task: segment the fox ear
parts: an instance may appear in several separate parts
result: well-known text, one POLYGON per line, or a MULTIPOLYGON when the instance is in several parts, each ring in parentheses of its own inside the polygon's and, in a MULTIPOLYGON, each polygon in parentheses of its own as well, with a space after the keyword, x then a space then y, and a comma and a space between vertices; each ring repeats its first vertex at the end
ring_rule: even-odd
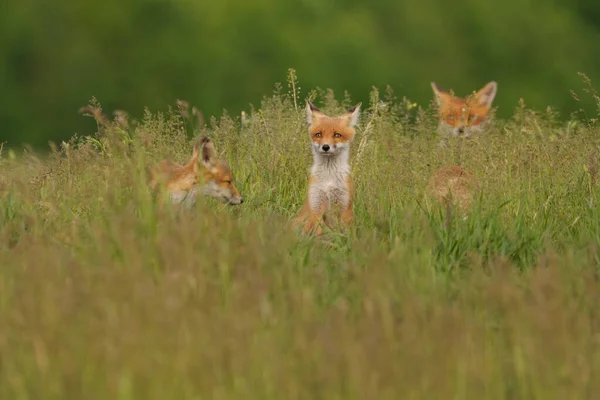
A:
POLYGON ((491 106, 497 92, 497 84, 494 80, 488 83, 481 89, 476 93, 475 98, 479 104, 489 107, 491 106))
POLYGON ((212 141, 207 137, 203 136, 201 140, 201 144, 202 148, 201 156, 204 166, 208 168, 213 166, 216 161, 216 152, 213 145, 212 141))
MULTIPOLYGON (((159 163, 160 171, 163 173, 171 173, 171 172, 179 167, 179 165, 167 160, 162 160, 160 164, 159 163)), ((194 157, 192 157, 192 160, 194 160, 194 157)))
POLYGON ((438 84, 434 82, 431 82, 431 86, 433 90, 434 94, 438 95, 439 94, 442 92, 444 92, 444 90, 440 88, 438 84))
POLYGON ((448 93, 439 86, 435 82, 431 82, 431 86, 433 90, 437 103, 440 104, 441 100, 442 97, 448 94, 448 93))
POLYGON ((312 125, 314 119, 323 117, 324 115, 319 108, 316 107, 310 100, 306 99, 306 111, 307 121, 309 125, 312 125))
POLYGON ((200 150, 198 145, 196 142, 193 147, 193 153, 190 162, 188 162, 192 164, 194 173, 198 173, 198 163, 200 155, 200 150))
POLYGON ((359 103, 356 105, 348 110, 345 117, 348 119, 348 126, 351 127, 355 127, 358 122, 360 113, 361 103, 359 103))

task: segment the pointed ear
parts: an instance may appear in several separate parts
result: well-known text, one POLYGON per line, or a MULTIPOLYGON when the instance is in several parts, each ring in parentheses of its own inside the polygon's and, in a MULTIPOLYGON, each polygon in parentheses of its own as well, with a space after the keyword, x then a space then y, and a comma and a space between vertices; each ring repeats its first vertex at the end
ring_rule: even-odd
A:
POLYGON ((180 167, 181 166, 173 162, 166 160, 162 160, 160 164, 159 164, 161 172, 164 173, 170 173, 174 170, 180 167))
POLYGON ((355 127, 358 122, 360 113, 361 103, 359 103, 347 111, 346 115, 345 113, 345 118, 347 118, 349 127, 355 127))
POLYGON ((314 119, 323 117, 324 115, 310 100, 306 99, 306 111, 307 121, 309 125, 312 125, 314 119))
POLYGON ((437 83, 433 82, 431 82, 431 86, 433 90, 437 103, 440 104, 441 100, 442 97, 448 94, 447 92, 437 85, 437 83))
POLYGON ((202 152, 201 156, 203 164, 208 168, 212 166, 216 163, 216 152, 213 145, 212 141, 204 135, 201 140, 202 152))
POLYGON ((194 173, 198 173, 198 163, 200 155, 200 150, 198 145, 196 142, 193 147, 193 153, 191 158, 189 162, 190 163, 192 164, 194 173))
POLYGON ((481 89, 476 93, 475 98, 479 104, 489 107, 491 107, 493 101, 496 95, 497 91, 497 84, 494 80, 488 83, 481 89))

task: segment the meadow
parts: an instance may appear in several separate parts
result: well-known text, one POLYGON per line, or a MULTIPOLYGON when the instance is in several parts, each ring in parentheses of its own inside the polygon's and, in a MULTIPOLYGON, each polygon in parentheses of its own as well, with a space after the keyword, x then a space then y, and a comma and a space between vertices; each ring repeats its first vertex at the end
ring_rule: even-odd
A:
MULTIPOLYGON (((533 111, 522 100, 508 119, 494 119, 486 133, 467 139, 453 138, 441 146, 434 104, 418 105, 388 90, 373 89, 363 111, 351 152, 355 185, 355 222, 350 232, 328 232, 323 239, 297 235, 289 223, 304 202, 312 157, 305 125, 304 98, 309 95, 326 113, 335 114, 354 104, 349 95, 326 90, 300 91, 293 72, 288 83, 280 85, 243 119, 226 113, 203 124, 193 106, 181 101, 165 113, 148 110, 139 118, 102 109, 95 100, 83 111, 96 119, 98 130, 52 146, 48 155, 4 149, 0 163, 0 399, 445 399, 592 399, 600 392, 597 374, 600 367, 600 225, 598 172, 600 130, 595 116, 575 114, 566 121, 553 110, 533 111), (148 188, 147 166, 166 158, 183 163, 190 157, 192 145, 202 134, 211 137, 220 156, 228 160, 245 204, 233 208, 204 197, 188 212, 159 203, 148 188), (433 172, 446 164, 462 164, 478 177, 482 190, 467 218, 430 200, 424 188, 433 172)), ((587 92, 571 94, 581 101, 600 106, 599 98, 589 85, 587 92)))

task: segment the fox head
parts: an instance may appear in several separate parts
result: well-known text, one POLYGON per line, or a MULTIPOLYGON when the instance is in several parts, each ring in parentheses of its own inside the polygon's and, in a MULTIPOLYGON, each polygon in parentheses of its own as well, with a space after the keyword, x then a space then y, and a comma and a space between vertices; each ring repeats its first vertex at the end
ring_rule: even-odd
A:
POLYGON ((461 136, 468 137, 470 134, 482 129, 487 120, 488 114, 490 110, 497 91, 497 83, 493 81, 487 84, 477 92, 466 98, 460 98, 453 95, 442 89, 434 82, 431 83, 439 108, 440 125, 440 131, 453 136, 461 136))
POLYGON ((234 178, 227 163, 217 159, 215 150, 211 140, 204 136, 201 140, 201 146, 194 145, 192 156, 188 163, 182 166, 165 160, 161 162, 158 174, 155 174, 151 185, 156 188, 159 179, 163 179, 167 193, 173 202, 177 204, 184 202, 188 204, 193 204, 198 191, 208 196, 230 205, 240 205, 243 200, 233 182, 234 178))
POLYGON ((350 143, 353 139, 355 134, 355 127, 358 121, 360 110, 360 103, 355 106, 342 115, 335 117, 329 117, 322 112, 313 104, 307 99, 306 112, 310 138, 312 143, 312 147, 314 155, 320 155, 328 157, 336 155, 344 151, 349 149, 350 143))

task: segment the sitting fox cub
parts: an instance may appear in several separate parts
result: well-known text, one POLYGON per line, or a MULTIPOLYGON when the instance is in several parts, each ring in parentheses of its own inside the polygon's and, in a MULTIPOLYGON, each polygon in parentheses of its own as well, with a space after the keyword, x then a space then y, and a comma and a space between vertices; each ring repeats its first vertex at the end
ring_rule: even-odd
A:
POLYGON ((201 150, 196 143, 193 149, 193 154, 190 160, 183 166, 164 159, 151 173, 152 178, 150 184, 151 188, 155 190, 162 183, 170 200, 174 204, 180 204, 187 208, 191 207, 195 203, 197 195, 200 191, 204 195, 214 198, 231 205, 240 205, 243 201, 233 182, 233 176, 227 163, 217 159, 214 147, 210 139, 204 136, 201 140, 201 150))
POLYGON ((314 232, 317 236, 322 233, 322 223, 326 222, 326 212, 335 207, 340 209, 342 222, 347 226, 351 224, 353 216, 352 200, 353 190, 350 174, 349 155, 350 144, 355 134, 354 128, 358 121, 360 109, 360 103, 339 117, 328 117, 308 100, 306 109, 309 134, 314 161, 310 174, 307 199, 304 205, 295 221, 295 225, 300 225, 305 233, 314 232))

